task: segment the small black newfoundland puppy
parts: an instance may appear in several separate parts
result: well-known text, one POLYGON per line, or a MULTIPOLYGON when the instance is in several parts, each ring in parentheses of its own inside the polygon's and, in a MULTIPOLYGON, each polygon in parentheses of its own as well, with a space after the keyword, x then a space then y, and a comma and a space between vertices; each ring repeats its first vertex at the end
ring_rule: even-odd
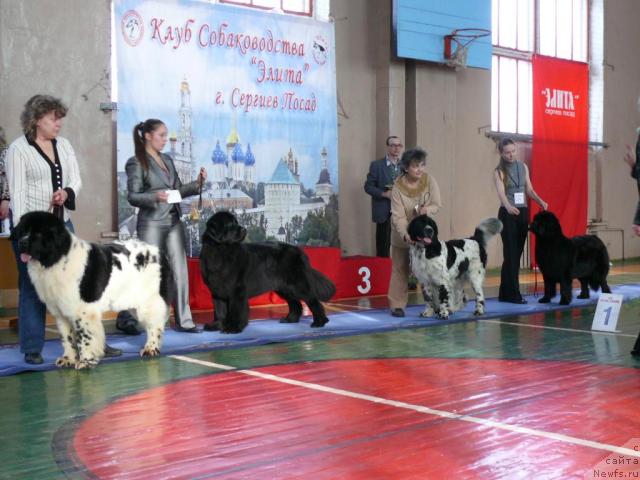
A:
POLYGON ((559 220, 552 212, 542 211, 534 216, 530 229, 536 236, 535 252, 537 261, 544 280, 544 296, 539 299, 539 303, 549 303, 556 293, 556 283, 560 283, 560 305, 569 305, 572 299, 572 279, 576 278, 580 280, 581 292, 577 298, 584 299, 589 299, 589 287, 596 290, 600 287, 603 293, 611 293, 606 278, 609 271, 609 256, 605 244, 595 235, 583 235, 570 238, 564 236, 559 220))
POLYGON ((22 216, 13 231, 10 238, 17 241, 22 262, 27 262, 28 273, 39 297, 56 320, 64 353, 56 362, 56 366, 80 369, 96 366, 104 355, 105 335, 102 319, 103 312, 110 310, 118 311, 133 308, 137 310, 139 320, 146 328, 147 340, 139 355, 143 357, 150 357, 159 355, 173 291, 173 278, 167 261, 157 247, 135 240, 106 245, 90 243, 81 239, 67 230, 63 221, 51 213, 43 212, 31 212, 22 216))
POLYGON ((212 295, 214 304, 214 322, 205 326, 206 330, 219 330, 224 333, 239 333, 248 325, 249 298, 272 290, 288 302, 289 312, 286 317, 280 320, 281 323, 297 323, 302 313, 301 299, 306 302, 313 315, 312 327, 323 327, 328 321, 323 306, 320 302, 329 300, 335 293, 335 285, 324 275, 310 266, 308 258, 299 247, 279 242, 243 243, 247 230, 238 223, 236 217, 230 212, 222 211, 214 214, 207 222, 202 241, 202 249, 200 257, 201 274, 212 295))

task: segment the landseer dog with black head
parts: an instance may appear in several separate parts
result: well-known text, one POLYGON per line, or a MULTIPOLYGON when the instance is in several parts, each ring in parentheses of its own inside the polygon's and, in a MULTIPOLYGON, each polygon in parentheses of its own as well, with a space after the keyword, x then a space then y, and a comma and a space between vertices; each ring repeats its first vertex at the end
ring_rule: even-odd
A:
POLYGON ((595 235, 582 235, 569 238, 563 234, 561 225, 557 217, 550 211, 541 211, 535 215, 529 228, 536 238, 535 253, 538 264, 544 280, 544 296, 537 301, 541 303, 549 303, 556 294, 556 283, 560 283, 560 305, 569 305, 572 299, 572 279, 576 278, 580 280, 581 291, 577 298, 584 299, 589 299, 589 286, 596 291, 599 287, 603 293, 611 293, 607 280, 609 269, 609 257, 607 249, 603 242, 595 235))
POLYGON ((247 230, 240 225, 233 213, 221 211, 214 214, 207 222, 203 237, 200 258, 201 274, 213 297, 214 309, 214 322, 205 326, 205 330, 219 330, 224 333, 239 333, 248 325, 249 298, 271 291, 275 292, 287 302, 289 309, 288 315, 279 321, 283 323, 297 323, 302 313, 301 300, 305 302, 313 314, 312 327, 323 327, 328 321, 321 301, 328 301, 335 293, 335 284, 325 276, 311 267, 308 258, 300 248, 289 244, 277 242, 243 243, 247 230))
POLYGON ((66 229, 64 222, 54 215, 46 212, 31 212, 23 215, 11 234, 11 239, 17 240, 22 262, 26 262, 29 275, 38 295, 56 320, 63 348, 63 355, 57 359, 56 365, 60 367, 74 367, 78 369, 96 366, 104 355, 105 335, 102 319, 103 312, 135 308, 140 322, 146 327, 147 340, 139 355, 143 357, 157 356, 160 352, 165 323, 168 317, 173 281, 169 265, 157 247, 133 240, 107 245, 90 243, 81 239, 66 229))
POLYGON ((469 281, 476 297, 474 315, 482 315, 485 311, 485 299, 483 291, 487 259, 486 247, 489 240, 502 230, 502 222, 496 218, 485 219, 477 226, 471 238, 443 241, 438 238, 438 227, 434 219, 426 215, 419 215, 410 222, 407 231, 412 241, 410 248, 410 259, 412 271, 430 298, 421 316, 428 317, 437 314, 438 317, 446 319, 450 314, 463 308, 465 303, 464 294, 464 282, 469 281))

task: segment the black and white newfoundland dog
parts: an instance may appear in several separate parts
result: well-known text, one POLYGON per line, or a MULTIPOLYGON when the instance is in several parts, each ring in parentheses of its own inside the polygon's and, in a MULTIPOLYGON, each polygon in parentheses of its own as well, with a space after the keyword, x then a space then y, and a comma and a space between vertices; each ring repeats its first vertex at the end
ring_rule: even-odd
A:
POLYGON ((485 311, 485 299, 483 291, 487 260, 486 245, 491 238, 502 230, 502 222, 496 218, 485 219, 477 226, 472 237, 465 239, 457 239, 445 241, 439 240, 437 223, 428 215, 421 215, 414 218, 408 226, 408 234, 413 242, 410 247, 410 259, 412 271, 425 290, 429 297, 425 310, 421 313, 421 317, 429 317, 435 314, 439 317, 445 319, 452 313, 462 309, 465 303, 464 292, 464 282, 469 281, 476 296, 474 315, 482 315, 485 311))
POLYGON ((26 262, 29 275, 39 296, 51 314, 55 317, 63 348, 63 355, 57 359, 56 366, 80 369, 96 366, 104 355, 105 336, 102 315, 106 310, 117 311, 135 308, 140 322, 146 327, 147 340, 139 355, 143 357, 157 356, 160 352, 165 323, 169 315, 170 294, 173 284, 169 265, 157 247, 135 240, 106 245, 90 243, 79 238, 67 230, 63 221, 48 212, 33 212, 23 215, 11 234, 11 239, 17 240, 22 262, 26 262))
POLYGON ((202 250, 200 256, 201 274, 213 297, 214 309, 214 322, 205 326, 205 330, 219 330, 224 333, 239 333, 248 325, 249 298, 271 291, 275 292, 288 303, 289 311, 286 317, 280 320, 281 323, 298 323, 303 310, 300 300, 305 301, 314 316, 310 327, 323 327, 328 321, 321 301, 328 301, 335 293, 335 284, 325 276, 311 267, 308 258, 300 248, 289 244, 278 242, 242 243, 246 235, 246 229, 240 225, 233 213, 221 211, 214 214, 207 222, 202 241, 202 250))
POLYGON ((544 296, 537 301, 541 303, 549 303, 556 294, 556 283, 560 283, 560 305, 569 305, 572 299, 572 278, 580 279, 581 291, 577 298, 584 299, 589 299, 589 286, 596 291, 599 287, 603 293, 611 293, 607 280, 610 265, 608 251, 603 242, 596 235, 582 235, 569 238, 564 235, 559 220, 551 211, 541 211, 535 215, 529 228, 536 238, 535 252, 537 261, 544 280, 544 296))

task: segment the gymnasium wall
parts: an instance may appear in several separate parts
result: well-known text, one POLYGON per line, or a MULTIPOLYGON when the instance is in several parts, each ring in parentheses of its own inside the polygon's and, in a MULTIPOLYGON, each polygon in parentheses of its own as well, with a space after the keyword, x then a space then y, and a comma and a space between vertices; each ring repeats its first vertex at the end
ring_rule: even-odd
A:
MULTIPOLYGON (((428 169, 437 179, 443 192, 444 208, 438 216, 443 236, 467 236, 480 219, 497 214, 498 204, 490 175, 499 158, 493 142, 484 135, 490 124, 490 70, 470 68, 456 72, 437 64, 395 58, 392 46, 392 0, 332 0, 331 13, 336 23, 337 75, 340 170, 340 238, 344 255, 374 253, 374 227, 370 218, 370 198, 361 190, 371 160, 385 155, 384 138, 391 133, 401 136, 407 146, 418 144, 429 150, 428 169)), ((115 156, 113 152, 111 115, 100 112, 98 104, 109 100, 110 50, 109 0, 0 0, 0 122, 11 140, 20 134, 18 118, 24 102, 34 93, 48 92, 61 97, 71 106, 61 134, 70 139, 78 154, 84 185, 74 219, 79 234, 92 240, 115 229, 115 156)), ((622 161, 625 144, 635 142, 635 128, 640 125, 640 114, 636 109, 636 100, 640 93, 640 61, 635 51, 640 39, 635 19, 640 18, 640 2, 633 0, 605 2, 605 77, 604 140, 611 148, 590 153, 589 167, 590 183, 589 218, 599 215, 609 226, 624 228, 626 257, 640 256, 640 239, 632 237, 630 227, 637 200, 636 187, 622 161)), ((614 258, 621 257, 619 234, 602 234, 614 258)), ((500 239, 491 243, 490 266, 501 264, 500 239)), ((521 157, 527 159, 527 145, 521 146, 521 157)))
MULTIPOLYGON (((448 0, 444 2, 440 0, 393 0, 392 26, 395 38, 395 54, 400 58, 419 60, 441 63, 445 62, 443 36, 450 35, 454 30, 465 29, 491 29, 491 0, 448 0)), ((491 37, 486 36, 477 39, 468 45, 467 65, 471 67, 490 69, 492 52, 491 37)), ((464 45, 469 39, 461 38, 460 40, 464 45)), ((467 31, 460 34, 469 34, 478 32, 467 31)))

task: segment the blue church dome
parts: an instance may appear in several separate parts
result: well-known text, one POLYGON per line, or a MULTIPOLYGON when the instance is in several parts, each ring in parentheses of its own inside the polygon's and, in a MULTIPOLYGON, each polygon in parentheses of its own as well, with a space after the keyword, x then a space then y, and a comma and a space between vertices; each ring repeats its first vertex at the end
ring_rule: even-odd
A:
POLYGON ((242 151, 240 144, 239 143, 234 146, 234 147, 231 154, 231 159, 235 162, 244 162, 245 158, 245 156, 243 152, 242 151))
POLYGON ((211 161, 215 164, 225 164, 226 162, 226 156, 222 150, 220 146, 219 141, 216 141, 216 146, 213 152, 211 157, 211 161))
POLYGON ((250 144, 247 145, 247 150, 245 156, 245 165, 250 166, 251 166, 255 165, 256 161, 254 156, 251 150, 250 144))

